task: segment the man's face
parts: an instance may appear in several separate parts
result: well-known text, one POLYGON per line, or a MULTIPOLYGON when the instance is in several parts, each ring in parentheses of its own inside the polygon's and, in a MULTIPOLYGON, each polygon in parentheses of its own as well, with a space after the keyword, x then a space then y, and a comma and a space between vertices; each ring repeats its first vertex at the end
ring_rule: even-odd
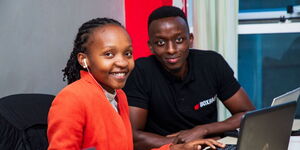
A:
POLYGON ((179 74, 187 69, 187 59, 189 51, 189 47, 193 40, 193 36, 189 32, 188 27, 184 19, 180 17, 169 17, 155 20, 149 25, 148 33, 149 37, 148 46, 156 56, 157 59, 159 60, 166 70, 172 73, 179 74))

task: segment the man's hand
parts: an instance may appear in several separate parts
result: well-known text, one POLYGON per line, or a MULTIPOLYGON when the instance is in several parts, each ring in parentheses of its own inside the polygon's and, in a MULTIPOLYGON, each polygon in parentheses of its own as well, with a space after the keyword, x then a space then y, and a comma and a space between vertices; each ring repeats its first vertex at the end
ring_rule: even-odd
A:
POLYGON ((193 140, 199 139, 200 137, 200 139, 204 138, 207 134, 207 130, 206 129, 201 127, 202 126, 198 126, 193 128, 192 129, 179 131, 179 132, 169 135, 166 136, 169 137, 175 137, 175 138, 173 142, 175 144, 179 144, 189 142, 193 140))
POLYGON ((203 149, 208 146, 212 149, 216 149, 216 147, 220 147, 224 148, 225 146, 225 144, 219 142, 212 139, 196 139, 198 140, 193 140, 193 141, 182 144, 177 144, 170 146, 170 150, 199 150, 203 149))

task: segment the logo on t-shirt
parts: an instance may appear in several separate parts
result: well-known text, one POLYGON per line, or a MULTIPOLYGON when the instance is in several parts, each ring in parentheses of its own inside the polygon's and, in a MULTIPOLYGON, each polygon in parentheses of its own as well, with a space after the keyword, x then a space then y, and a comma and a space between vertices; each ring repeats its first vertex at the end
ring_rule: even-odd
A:
POLYGON ((216 94, 214 97, 204 100, 200 102, 194 106, 194 110, 198 110, 203 107, 207 106, 213 103, 214 101, 215 103, 216 98, 216 94))

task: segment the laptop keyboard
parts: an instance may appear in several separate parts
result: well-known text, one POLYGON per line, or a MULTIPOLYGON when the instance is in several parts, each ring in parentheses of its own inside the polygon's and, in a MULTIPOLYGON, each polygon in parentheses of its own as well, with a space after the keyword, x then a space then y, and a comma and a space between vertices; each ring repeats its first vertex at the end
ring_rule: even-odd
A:
POLYGON ((217 150, 237 150, 237 145, 233 144, 226 144, 225 148, 217 148, 217 150))

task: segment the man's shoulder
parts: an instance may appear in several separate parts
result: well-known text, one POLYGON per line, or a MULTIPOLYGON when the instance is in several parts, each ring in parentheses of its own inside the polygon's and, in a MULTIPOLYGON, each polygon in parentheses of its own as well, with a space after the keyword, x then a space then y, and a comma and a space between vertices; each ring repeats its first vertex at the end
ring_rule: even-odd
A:
POLYGON ((152 56, 144 57, 140 58, 135 61, 135 65, 134 69, 131 74, 130 76, 135 77, 133 78, 139 77, 145 79, 153 79, 154 77, 161 76, 163 71, 161 70, 163 69, 160 63, 156 58, 154 55, 150 55, 152 56))
POLYGON ((218 52, 210 50, 206 50, 196 49, 190 49, 190 55, 193 55, 199 57, 199 56, 212 57, 217 57, 221 55, 218 53, 218 52))
POLYGON ((157 65, 156 62, 157 61, 154 55, 151 55, 147 57, 142 57, 137 59, 135 62, 135 68, 144 68, 151 69, 155 67, 156 69, 157 65))
POLYGON ((145 57, 141 57, 137 59, 136 60, 135 62, 139 64, 153 63, 152 62, 154 61, 155 57, 154 55, 152 55, 145 57))
POLYGON ((198 61, 205 62, 214 62, 217 60, 215 59, 220 59, 223 57, 220 54, 215 51, 209 50, 204 50, 194 49, 190 49, 190 53, 189 56, 194 60, 192 61, 200 62, 198 61))

